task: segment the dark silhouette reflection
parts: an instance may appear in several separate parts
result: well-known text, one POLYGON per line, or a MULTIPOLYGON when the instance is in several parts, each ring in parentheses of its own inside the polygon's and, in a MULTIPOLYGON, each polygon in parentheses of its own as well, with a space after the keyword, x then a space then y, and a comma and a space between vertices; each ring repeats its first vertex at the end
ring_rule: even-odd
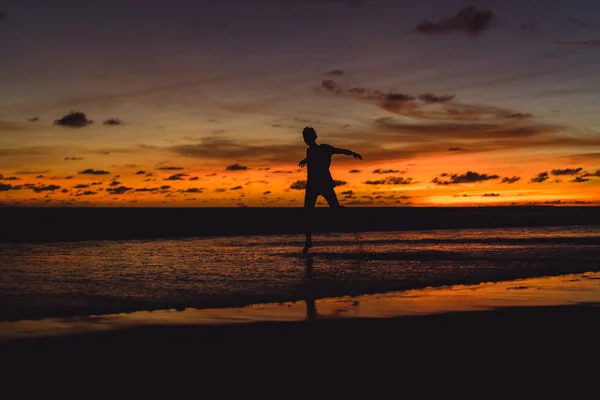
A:
POLYGON ((307 313, 307 321, 313 321, 317 319, 317 312, 315 303, 316 297, 314 289, 314 284, 313 261, 312 256, 308 255, 304 256, 305 266, 305 273, 303 281, 303 290, 306 303, 307 313))
MULTIPOLYGON (((306 153, 306 158, 300 161, 298 165, 301 167, 307 166, 307 178, 304 207, 309 210, 314 208, 319 195, 323 196, 331 208, 341 208, 334 190, 335 184, 330 172, 331 156, 335 154, 340 154, 352 156, 355 158, 362 160, 361 155, 350 150, 344 149, 336 148, 327 144, 316 144, 317 135, 316 131, 311 127, 305 127, 302 132, 305 143, 309 146, 306 153)), ((306 217, 306 240, 304 248, 305 254, 311 246, 312 248, 312 225, 313 213, 310 211, 306 217)))

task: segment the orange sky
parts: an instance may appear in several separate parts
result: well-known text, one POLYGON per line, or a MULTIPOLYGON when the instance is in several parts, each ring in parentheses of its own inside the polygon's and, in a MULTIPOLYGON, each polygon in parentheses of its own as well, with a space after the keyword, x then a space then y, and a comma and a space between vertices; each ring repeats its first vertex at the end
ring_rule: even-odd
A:
POLYGON ((93 8, 71 0, 51 8, 42 1, 37 8, 13 1, 0 22, 0 205, 172 206, 302 206, 304 192, 296 182, 306 179, 306 171, 296 165, 306 155, 301 130, 310 125, 318 131, 320 142, 362 153, 363 161, 340 155, 334 156, 331 169, 334 179, 341 181, 336 190, 342 204, 390 206, 521 204, 600 204, 600 117, 597 111, 599 84, 597 70, 600 52, 588 39, 600 35, 600 26, 585 22, 599 7, 584 2, 568 9, 553 3, 545 9, 498 5, 489 24, 477 31, 455 21, 465 17, 460 2, 429 0, 408 10, 379 0, 357 5, 343 2, 300 2, 280 7, 250 6, 245 2, 227 0, 199 10, 193 3, 176 9, 149 6, 141 11, 132 1, 123 1, 117 14, 109 3, 93 8), (429 30, 419 28, 422 20, 436 21, 429 30), (239 10, 239 15, 229 13, 225 3, 239 10))

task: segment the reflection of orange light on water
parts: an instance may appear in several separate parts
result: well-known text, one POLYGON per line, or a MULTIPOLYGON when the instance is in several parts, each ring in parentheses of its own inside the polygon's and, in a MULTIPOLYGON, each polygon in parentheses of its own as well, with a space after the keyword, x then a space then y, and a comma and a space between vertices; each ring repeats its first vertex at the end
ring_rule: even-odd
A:
POLYGON ((318 319, 339 318, 385 318, 403 316, 486 310, 503 307, 552 306, 600 302, 600 272, 524 279, 510 281, 410 290, 391 293, 332 298, 283 303, 261 304, 238 308, 145 311, 132 313, 60 319, 52 318, 36 321, 0 322, 0 339, 4 340, 25 337, 53 336, 98 331, 105 331, 143 325, 187 324, 192 325, 236 324, 263 321, 301 321, 312 317, 315 310, 318 319))

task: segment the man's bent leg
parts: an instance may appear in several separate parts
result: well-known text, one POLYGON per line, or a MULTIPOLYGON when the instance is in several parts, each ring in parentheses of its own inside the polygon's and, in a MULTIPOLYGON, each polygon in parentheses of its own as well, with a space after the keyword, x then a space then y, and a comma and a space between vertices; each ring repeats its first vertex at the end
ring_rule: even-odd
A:
POLYGON ((333 187, 329 189, 325 190, 321 193, 331 208, 338 208, 341 206, 340 205, 335 192, 333 187))

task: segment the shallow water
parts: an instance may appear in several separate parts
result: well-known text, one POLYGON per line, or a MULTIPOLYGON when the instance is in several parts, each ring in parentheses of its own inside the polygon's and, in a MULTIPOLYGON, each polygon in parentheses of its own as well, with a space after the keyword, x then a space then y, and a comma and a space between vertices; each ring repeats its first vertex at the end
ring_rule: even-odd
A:
POLYGON ((464 284, 600 270, 600 226, 579 227, 482 229, 315 235, 315 246, 308 257, 301 255, 302 237, 297 235, 230 237, 160 240, 99 241, 37 244, 0 244, 0 321, 7 320, 113 313, 147 310, 243 306, 256 303, 281 302, 317 298, 403 290, 445 285, 464 284))
POLYGON ((239 308, 199 309, 144 311, 125 314, 63 318, 53 318, 0 323, 0 341, 27 338, 68 335, 115 330, 148 325, 223 325, 270 321, 310 321, 326 319, 363 318, 386 318, 411 315, 420 315, 487 310, 504 307, 578 305, 600 305, 600 273, 585 273, 478 284, 419 289, 351 297, 349 296, 283 303, 258 304, 239 308))

